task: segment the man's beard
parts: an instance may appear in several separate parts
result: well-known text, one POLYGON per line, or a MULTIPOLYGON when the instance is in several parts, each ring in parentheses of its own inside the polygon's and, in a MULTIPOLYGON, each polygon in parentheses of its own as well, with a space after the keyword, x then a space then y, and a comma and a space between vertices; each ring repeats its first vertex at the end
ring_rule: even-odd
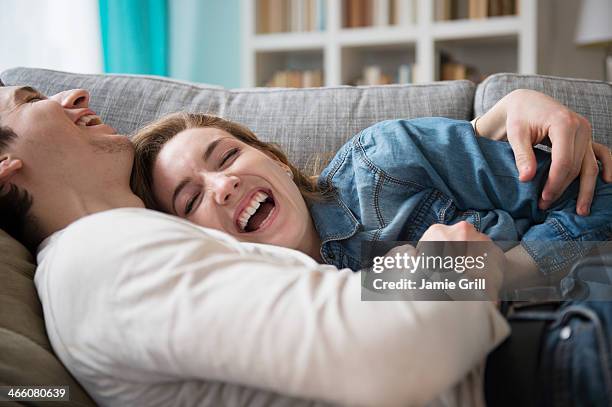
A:
POLYGON ((102 137, 93 139, 90 142, 93 147, 97 153, 106 154, 115 154, 124 152, 129 151, 134 151, 134 147, 128 138, 124 136, 118 136, 111 138, 106 138, 102 137))

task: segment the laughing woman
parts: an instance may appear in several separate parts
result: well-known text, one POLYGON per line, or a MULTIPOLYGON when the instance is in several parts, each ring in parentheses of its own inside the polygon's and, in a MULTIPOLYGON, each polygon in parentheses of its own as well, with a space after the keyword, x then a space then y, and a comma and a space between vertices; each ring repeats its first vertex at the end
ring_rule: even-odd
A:
POLYGON ((509 143, 477 136, 475 125, 482 134, 497 135, 505 133, 505 124, 495 107, 475 123, 439 118, 384 121, 363 130, 343 146, 315 182, 297 169, 275 145, 261 141, 246 127, 214 116, 180 113, 169 115, 147 126, 135 135, 136 156, 131 185, 148 207, 183 217, 200 225, 224 231, 242 241, 271 244, 300 250, 317 260, 343 268, 360 269, 360 249, 362 241, 418 241, 432 225, 453 225, 465 220, 494 241, 520 241, 521 245, 509 251, 507 257, 516 270, 549 274, 565 268, 582 256, 588 247, 580 244, 569 246, 572 250, 559 253, 554 246, 542 245, 541 241, 604 241, 612 238, 612 184, 612 162, 607 147, 593 143, 593 150, 604 166, 601 176, 593 180, 595 191, 588 216, 578 216, 577 202, 587 180, 580 183, 576 180, 545 210, 538 208, 538 197, 546 183, 552 157, 547 153, 536 149, 537 167, 532 181, 521 182, 512 148, 509 143), (501 129, 489 126, 501 122, 501 129))
MULTIPOLYGON (((478 132, 500 140, 506 133, 506 125, 528 129, 528 118, 512 121, 508 97, 547 98, 524 90, 509 95, 474 123, 440 118, 383 121, 360 132, 342 147, 314 182, 292 165, 276 146, 261 141, 246 127, 220 118, 199 114, 176 113, 157 120, 134 135, 136 154, 131 186, 148 207, 176 215, 200 225, 224 231, 241 241, 271 244, 300 250, 318 261, 360 270, 360 246, 363 241, 404 240, 486 240, 521 241, 519 245, 506 253, 512 272, 528 275, 554 273, 577 261, 588 248, 588 242, 612 240, 612 159, 606 146, 590 143, 590 129, 587 124, 589 142, 581 149, 571 136, 566 140, 576 157, 563 157, 577 163, 583 174, 558 195, 550 192, 566 187, 557 161, 563 154, 563 141, 552 141, 557 163, 546 152, 521 150, 527 143, 514 139, 511 144, 478 136, 478 132), (573 241, 562 253, 544 242, 573 241), (603 165, 600 174, 597 167, 595 156, 603 165), (537 200, 543 188, 545 201, 537 200), (531 153, 537 160, 528 160, 531 153)), ((550 405, 564 394, 576 405, 610 405, 612 401, 612 365, 607 356, 612 349, 612 308, 609 302, 561 302, 552 309, 529 311, 530 319, 548 321, 537 340, 533 377, 545 378, 534 390, 538 405, 550 405), (572 380, 552 380, 551 375, 567 377, 572 380), (557 358, 562 347, 567 358, 557 358), (564 341, 570 331, 572 340, 564 341)), ((500 367, 487 385, 487 390, 508 385, 506 364, 500 367)), ((502 405, 492 395, 488 403, 502 405)), ((531 106, 550 104, 549 99, 531 106)), ((543 132, 532 141, 541 142, 543 132)))

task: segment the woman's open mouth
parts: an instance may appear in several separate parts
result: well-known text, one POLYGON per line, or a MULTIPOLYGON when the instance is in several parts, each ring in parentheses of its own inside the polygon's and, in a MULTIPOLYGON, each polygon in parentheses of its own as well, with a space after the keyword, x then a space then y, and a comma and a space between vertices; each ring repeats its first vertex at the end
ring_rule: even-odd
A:
POLYGON ((243 208, 238 217, 236 223, 240 231, 244 233, 250 233, 261 229, 266 226, 272 219, 276 211, 276 205, 271 193, 263 190, 257 190, 251 197, 247 205, 243 208))

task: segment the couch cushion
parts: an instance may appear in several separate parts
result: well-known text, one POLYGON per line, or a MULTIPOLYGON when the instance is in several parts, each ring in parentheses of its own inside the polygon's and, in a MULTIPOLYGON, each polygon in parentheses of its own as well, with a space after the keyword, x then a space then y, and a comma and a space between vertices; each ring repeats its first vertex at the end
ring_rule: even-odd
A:
POLYGON ((536 90, 549 95, 573 110, 589 119, 592 125, 595 140, 601 143, 606 144, 612 148, 612 84, 600 81, 592 80, 575 79, 536 75, 523 75, 504 73, 490 76, 478 86, 474 103, 475 116, 481 115, 488 110, 505 95, 515 89, 524 88, 536 90))
POLYGON ((31 254, 23 247, 0 229, 0 385, 69 385, 70 401, 61 405, 84 406, 91 406, 95 405, 81 387, 62 365, 53 352, 46 334, 42 310, 33 281, 35 266, 31 254))
POLYGON ((85 75, 30 68, 15 68, 0 73, 0 80, 6 85, 31 85, 48 95, 71 88, 84 88, 90 91, 92 109, 119 132, 125 134, 132 132, 144 124, 166 113, 182 110, 215 114, 245 124, 264 140, 277 142, 288 154, 291 160, 303 169, 313 153, 333 153, 352 135, 375 122, 393 118, 409 118, 427 116, 439 116, 470 120, 475 86, 469 81, 440 82, 427 85, 408 85, 298 89, 272 89, 226 90, 155 77, 120 75, 85 75))

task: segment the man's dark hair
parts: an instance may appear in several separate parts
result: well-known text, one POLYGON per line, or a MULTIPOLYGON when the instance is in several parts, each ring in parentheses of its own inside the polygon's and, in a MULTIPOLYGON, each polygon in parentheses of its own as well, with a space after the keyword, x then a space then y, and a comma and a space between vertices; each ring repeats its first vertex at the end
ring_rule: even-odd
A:
MULTIPOLYGON (((31 250, 35 249, 36 242, 28 231, 31 227, 31 220, 29 214, 32 204, 32 198, 28 191, 19 188, 13 184, 10 183, 6 184, 0 184, 0 228, 25 245, 31 250)), ((0 125, 0 152, 4 152, 17 137, 13 130, 5 126, 0 125)))

